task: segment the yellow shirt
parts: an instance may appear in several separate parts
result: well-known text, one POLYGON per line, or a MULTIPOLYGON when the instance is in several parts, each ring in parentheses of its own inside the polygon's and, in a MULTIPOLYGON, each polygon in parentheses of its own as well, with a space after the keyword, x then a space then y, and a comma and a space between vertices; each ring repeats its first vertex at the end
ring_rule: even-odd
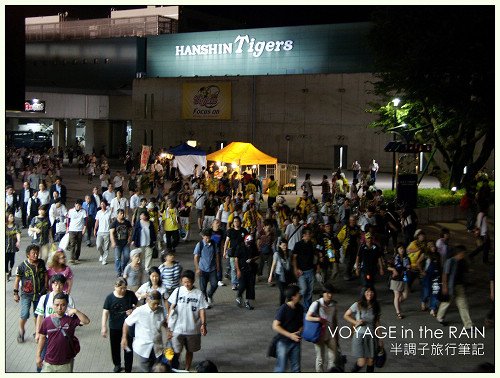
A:
POLYGON ((179 229, 178 220, 177 221, 178 216, 177 209, 173 209, 167 208, 163 214, 162 221, 163 219, 164 230, 167 231, 175 231, 179 229))

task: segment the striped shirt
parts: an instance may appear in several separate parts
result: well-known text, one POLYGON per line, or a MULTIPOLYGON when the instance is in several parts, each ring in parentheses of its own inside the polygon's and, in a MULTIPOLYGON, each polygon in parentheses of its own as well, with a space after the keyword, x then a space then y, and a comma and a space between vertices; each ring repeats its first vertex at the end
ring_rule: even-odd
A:
POLYGON ((167 290, 179 287, 180 282, 180 278, 182 270, 182 266, 176 261, 172 267, 165 266, 163 263, 159 268, 161 275, 162 284, 167 290))

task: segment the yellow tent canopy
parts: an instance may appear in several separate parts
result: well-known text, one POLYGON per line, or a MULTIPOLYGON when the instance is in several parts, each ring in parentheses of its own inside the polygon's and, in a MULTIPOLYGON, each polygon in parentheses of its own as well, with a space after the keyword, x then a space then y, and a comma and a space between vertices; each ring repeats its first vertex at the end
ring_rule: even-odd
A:
POLYGON ((277 163, 277 158, 267 155, 259 150, 250 143, 238 142, 232 142, 222 149, 210 154, 206 157, 208 161, 225 162, 223 163, 242 165, 272 165, 277 163))

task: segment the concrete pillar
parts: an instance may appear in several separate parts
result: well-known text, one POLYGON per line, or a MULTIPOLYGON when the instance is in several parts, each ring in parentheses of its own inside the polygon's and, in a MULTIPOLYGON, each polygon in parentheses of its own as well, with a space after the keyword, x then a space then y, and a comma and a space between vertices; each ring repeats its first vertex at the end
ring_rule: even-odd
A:
POLYGON ((77 120, 72 119, 68 119, 67 122, 67 144, 73 146, 75 146, 76 142, 76 128, 77 120))
POLYGON ((92 153, 94 149, 95 142, 94 135, 94 121, 92 120, 86 120, 85 123, 85 151, 84 149, 85 154, 92 154, 92 153))
POLYGON ((66 144, 66 126, 64 120, 56 119, 53 122, 53 144, 55 148, 57 148, 61 147, 65 148, 66 144))
POLYGON ((110 122, 106 120, 96 120, 92 121, 93 125, 93 131, 94 141, 93 146, 96 152, 96 156, 100 156, 101 151, 104 147, 104 149, 106 156, 109 156, 110 148, 110 122))

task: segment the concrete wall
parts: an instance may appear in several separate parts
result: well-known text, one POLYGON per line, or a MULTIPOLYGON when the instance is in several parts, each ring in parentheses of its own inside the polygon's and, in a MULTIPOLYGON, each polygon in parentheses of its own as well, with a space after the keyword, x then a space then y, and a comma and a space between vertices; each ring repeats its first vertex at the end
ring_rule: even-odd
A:
POLYGON ((348 166, 357 158, 365 170, 373 157, 378 160, 382 171, 391 171, 392 155, 382 150, 391 136, 379 134, 366 127, 374 117, 364 111, 374 98, 367 94, 367 81, 374 79, 371 74, 319 74, 314 75, 290 75, 246 77, 141 79, 134 81, 133 96, 133 128, 132 143, 135 151, 144 143, 144 130, 147 130, 147 144, 151 143, 150 133, 153 129, 153 148, 168 147, 189 139, 197 140, 208 152, 216 149, 216 141, 249 141, 264 152, 277 157, 280 162, 286 162, 287 142, 284 136, 291 135, 289 163, 298 164, 302 167, 333 168, 334 144, 348 145, 348 166), (232 81, 232 117, 230 121, 210 120, 181 120, 182 83, 206 80, 215 81, 232 81), (150 106, 154 97, 154 107, 150 106))

